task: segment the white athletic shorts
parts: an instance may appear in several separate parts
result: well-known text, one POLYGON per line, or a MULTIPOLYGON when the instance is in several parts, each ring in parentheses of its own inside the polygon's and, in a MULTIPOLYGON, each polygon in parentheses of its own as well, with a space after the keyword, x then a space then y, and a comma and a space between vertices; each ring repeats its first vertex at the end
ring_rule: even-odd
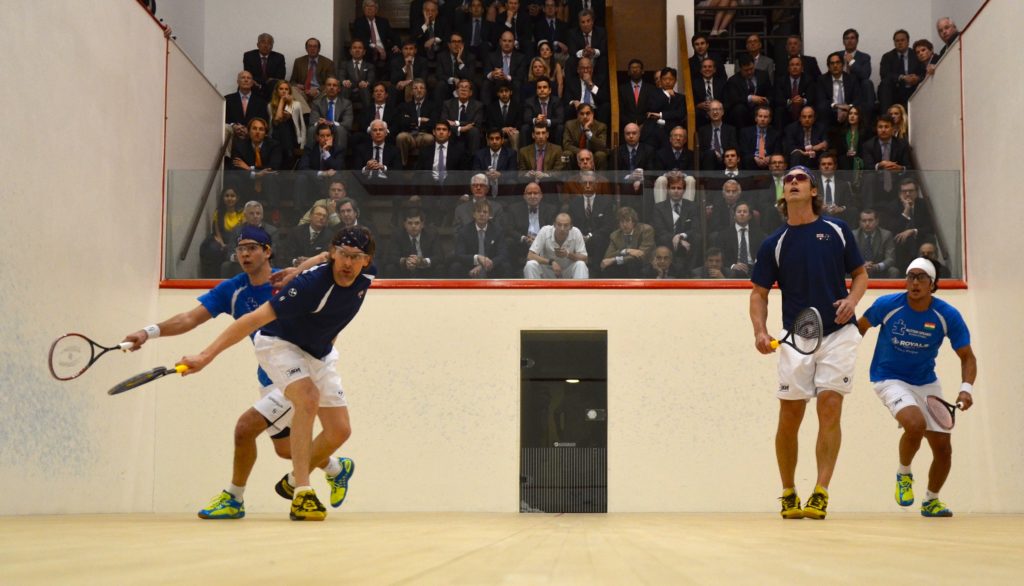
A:
POLYGON ((913 385, 899 379, 885 379, 874 384, 874 390, 883 403, 894 417, 898 412, 907 407, 918 407, 924 416, 927 430, 942 433, 950 433, 950 431, 942 429, 936 422, 927 407, 927 396, 932 395, 942 397, 941 386, 938 381, 925 385, 913 385))
MULTIPOLYGON (((844 395, 852 391, 853 383, 853 376, 856 360, 857 349, 862 337, 855 325, 847 325, 823 338, 821 345, 817 352, 809 356, 801 354, 787 344, 780 344, 778 351, 780 355, 778 364, 779 386, 777 397, 784 400, 808 400, 817 397, 818 393, 828 390, 836 391, 844 395)), ((778 339, 782 339, 788 333, 784 330, 778 339)))
POLYGON ((282 391, 274 385, 268 385, 259 389, 261 397, 252 407, 268 421, 268 427, 266 432, 271 438, 286 437, 289 428, 293 413, 291 402, 285 398, 282 391))
POLYGON ((310 378, 320 392, 319 407, 346 407, 347 403, 337 368, 338 352, 334 349, 322 360, 313 357, 297 346, 282 339, 257 333, 254 342, 257 359, 276 387, 286 389, 289 384, 303 378, 310 378))

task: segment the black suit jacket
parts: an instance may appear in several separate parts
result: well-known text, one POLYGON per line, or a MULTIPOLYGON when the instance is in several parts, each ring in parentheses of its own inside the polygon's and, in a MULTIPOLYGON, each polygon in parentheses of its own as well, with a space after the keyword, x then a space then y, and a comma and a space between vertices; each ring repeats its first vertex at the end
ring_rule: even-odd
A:
MULTIPOLYGON (((514 94, 518 93, 519 89, 524 85, 527 75, 528 62, 525 56, 521 53, 517 51, 513 51, 510 57, 510 66, 509 71, 512 78, 511 84, 514 94)), ((503 69, 503 54, 498 50, 487 55, 484 62, 483 71, 484 78, 495 69, 503 69)))
MULTIPOLYGON (((807 77, 813 82, 821 76, 822 72, 816 58, 812 56, 802 55, 801 58, 803 65, 803 75, 807 77)), ((789 78, 788 67, 789 56, 787 55, 777 62, 775 79, 773 81, 775 87, 784 82, 789 78)))
POLYGON ((264 75, 261 56, 257 48, 243 53, 243 69, 251 73, 261 95, 268 100, 273 90, 267 83, 270 80, 286 80, 286 66, 284 56, 280 53, 273 51, 268 54, 266 75, 264 75))
MULTIPOLYGON (((562 98, 565 108, 565 113, 566 119, 571 119, 577 117, 576 107, 570 106, 570 102, 574 101, 583 102, 583 88, 580 80, 578 76, 574 74, 571 75, 567 74, 565 78, 564 91, 562 98)), ((600 112, 604 112, 610 107, 609 88, 595 83, 599 90, 597 94, 592 94, 594 108, 600 112)), ((631 88, 630 90, 630 97, 632 97, 631 88)))
POLYGON ((250 98, 247 106, 243 114, 241 95, 237 92, 225 96, 226 105, 225 122, 229 124, 236 124, 247 125, 250 120, 255 117, 267 118, 268 108, 268 102, 261 96, 254 89, 250 94, 250 98))
POLYGON ((456 25, 454 30, 460 33, 463 37, 466 50, 474 53, 481 57, 486 55, 497 48, 496 42, 497 36, 497 24, 482 17, 480 23, 479 44, 475 49, 471 44, 472 38, 473 20, 471 14, 465 19, 456 25))
MULTIPOLYGON (((514 151, 506 146, 503 146, 499 151, 498 160, 498 165, 494 169, 501 172, 518 170, 517 155, 514 151)), ((481 171, 490 169, 491 163, 491 152, 489 147, 485 147, 477 150, 473 155, 472 164, 472 170, 481 171)))
MULTIPOLYGON (((872 68, 870 55, 861 51, 857 50, 854 55, 854 64, 849 72, 856 77, 858 81, 870 80, 872 68)), ((845 61, 845 51, 838 51, 829 55, 829 59, 833 55, 837 55, 845 61)), ((823 75, 828 75, 827 72, 823 75)))
MULTIPOLYGON (((627 172, 637 168, 641 168, 645 170, 658 170, 657 160, 655 155, 655 151, 651 146, 641 142, 637 146, 637 152, 635 158, 635 166, 629 166, 629 160, 628 145, 624 143, 620 144, 614 151, 613 169, 617 171, 627 172)), ((620 182, 624 173, 617 173, 615 179, 620 182)))
POLYGON ((572 224, 579 229, 584 236, 591 234, 596 238, 603 239, 604 243, 600 245, 600 255, 603 259, 604 248, 607 244, 607 239, 613 230, 617 229, 618 225, 613 208, 613 201, 609 195, 598 195, 594 197, 593 208, 591 216, 587 217, 585 211, 585 197, 581 195, 570 200, 568 212, 572 220, 572 224))
MULTIPOLYGON (((393 143, 385 142, 382 151, 382 159, 384 164, 387 168, 388 172, 403 170, 400 154, 397 147, 393 143)), ((354 153, 353 165, 355 169, 361 170, 374 155, 374 144, 370 141, 366 141, 357 146, 354 153)))
POLYGON ((402 102, 398 108, 398 119, 397 123, 398 131, 402 131, 409 132, 416 131, 428 133, 432 133, 434 124, 439 118, 440 112, 440 108, 437 102, 427 98, 422 103, 420 108, 419 115, 417 115, 415 101, 402 102), (428 120, 421 124, 418 118, 427 118, 428 120))
MULTIPOLYGON (((525 257, 529 246, 522 240, 527 236, 529 229, 529 210, 526 202, 521 200, 508 207, 504 215, 507 236, 510 249, 516 257, 525 257)), ((554 205, 541 202, 538 211, 539 227, 553 224, 558 211, 554 205)))
POLYGON ((341 171, 344 164, 345 150, 334 145, 330 153, 329 159, 322 159, 319 144, 314 147, 307 147, 304 152, 298 164, 298 170, 302 170, 323 171, 331 169, 337 171, 341 171))
MULTIPOLYGON (((448 171, 469 170, 469 157, 465 150, 464 146, 461 142, 450 139, 447 143, 445 151, 445 166, 448 171)), ((430 146, 422 148, 418 157, 415 169, 422 171, 428 171, 432 170, 437 147, 437 142, 430 146)))
MULTIPOLYGON (((561 143, 561 131, 564 127, 566 115, 563 105, 555 96, 550 96, 547 105, 547 117, 549 123, 550 142, 557 144, 561 143)), ((533 119, 541 113, 541 106, 539 100, 535 97, 526 102, 523 107, 522 123, 525 128, 521 131, 526 132, 528 137, 532 133, 533 119)), ((532 139, 525 137, 520 137, 520 146, 530 143, 532 139)))
POLYGON ((329 249, 335 230, 328 226, 321 230, 314 241, 310 241, 311 231, 308 223, 291 228, 285 241, 277 244, 274 257, 274 266, 281 267, 288 267, 293 266, 293 260, 302 257, 311 257, 329 249))
POLYGON ((642 126, 646 120, 647 108, 653 93, 661 91, 645 78, 641 83, 639 98, 635 99, 631 80, 627 80, 619 85, 620 126, 624 127, 627 123, 634 123, 642 126))
MULTIPOLYGON (((385 104, 382 118, 387 124, 389 132, 387 139, 388 142, 394 142, 398 130, 401 126, 401 113, 400 115, 398 104, 389 99, 385 104)), ((376 104, 371 103, 364 107, 357 121, 357 131, 361 133, 367 133, 370 123, 375 119, 376 113, 376 104)))
MULTIPOLYGON (((715 157, 712 147, 713 137, 713 127, 709 124, 698 128, 698 135, 699 151, 701 154, 701 163, 702 169, 724 169, 724 164, 715 157)), ((738 139, 735 127, 728 124, 723 123, 721 127, 720 136, 723 151, 729 148, 738 148, 738 139)))
MULTIPOLYGON (((747 98, 750 94, 747 81, 741 74, 737 73, 728 79, 724 91, 724 105, 727 113, 731 113, 737 106, 750 108, 747 98)), ((755 70, 754 77, 756 78, 754 95, 765 97, 770 101, 774 94, 774 90, 767 73, 762 70, 755 70)))
MULTIPOLYGON (((818 104, 816 108, 818 121, 835 120, 835 115, 831 107, 833 99, 833 79, 831 74, 824 74, 817 80, 817 94, 818 104)), ((843 73, 843 85, 844 99, 846 104, 862 106, 861 101, 860 84, 854 75, 843 73)))
MULTIPOLYGON (((500 225, 494 221, 489 221, 485 233, 485 255, 494 262, 496 276, 501 276, 503 269, 507 268, 508 258, 507 241, 500 225)), ((456 235, 455 248, 452 258, 453 262, 468 271, 473 266, 473 258, 478 252, 478 244, 477 227, 475 223, 470 223, 459 230, 456 235)), ((453 276, 464 277, 467 275, 459 274, 453 276)))
POLYGON ((688 60, 691 73, 691 79, 694 84, 694 88, 696 88, 696 82, 702 78, 701 73, 701 64, 703 60, 710 57, 715 62, 716 66, 715 75, 713 79, 720 80, 724 83, 727 78, 725 71, 725 59, 721 54, 710 50, 708 54, 703 57, 694 54, 688 60))
MULTIPOLYGON (((437 57, 437 70, 438 84, 446 86, 453 92, 456 86, 447 82, 453 78, 457 80, 465 79, 469 79, 476 83, 478 64, 477 58, 470 52, 464 51, 461 57, 462 64, 458 64, 454 61, 451 53, 447 52, 437 57)), ((453 97, 450 92, 445 92, 446 99, 453 97)))
MULTIPOLYGON (((863 143, 861 147, 861 157, 864 162, 864 169, 867 171, 873 171, 875 167, 882 159, 882 152, 880 139, 876 136, 863 143)), ((888 160, 899 164, 906 168, 910 169, 910 148, 907 142, 903 139, 891 138, 890 156, 888 160)))
MULTIPOLYGON (((804 134, 804 129, 798 122, 794 122, 786 127, 782 142, 782 150, 788 161, 794 150, 803 150, 805 145, 804 134)), ((827 139, 826 131, 821 125, 815 124, 811 129, 811 140, 812 144, 817 144, 827 139)))
MULTIPOLYGON (((739 242, 733 223, 719 231, 712 240, 723 252, 723 268, 729 268, 734 264, 738 262, 738 254, 739 242)), ((748 226, 747 238, 748 236, 748 248, 751 266, 756 259, 758 250, 765 237, 765 235, 758 226, 751 223, 748 226)))
MULTIPOLYGON (((599 51, 600 55, 595 62, 593 71, 595 82, 602 83, 607 80, 609 74, 608 69, 608 52, 607 33, 602 27, 594 26, 591 35, 591 46, 599 51)), ((576 71, 577 52, 581 51, 585 46, 585 39, 582 32, 578 28, 570 30, 568 44, 570 56, 566 63, 566 71, 576 71)))
POLYGON ((805 73, 798 79, 798 93, 804 100, 804 106, 797 106, 795 116, 790 103, 792 95, 792 78, 788 75, 778 78, 775 85, 775 97, 773 103, 775 108, 773 120, 777 128, 783 129, 791 123, 799 120, 799 109, 805 106, 809 106, 819 112, 818 86, 816 82, 805 73))
POLYGON ((417 253, 411 237, 402 229, 395 230, 389 247, 384 256, 384 276, 389 277, 418 277, 425 278, 437 275, 444 262, 443 252, 437 234, 426 225, 421 232, 419 237, 420 251, 423 257, 430 260, 430 267, 409 271, 400 260, 417 253))
POLYGON ((255 160, 255 151, 251 142, 247 141, 236 141, 233 146, 232 151, 232 158, 240 158, 251 167, 256 167, 256 170, 268 169, 279 170, 281 169, 283 155, 279 143, 267 137, 260 146, 261 165, 256 165, 255 160))
MULTIPOLYGON (((429 59, 436 59, 436 57, 447 53, 447 46, 448 40, 453 31, 452 25, 447 16, 443 14, 439 14, 433 25, 433 31, 429 30, 423 30, 422 23, 416 28, 409 31, 418 48, 418 54, 424 56, 429 59), (442 42, 434 44, 432 48, 428 49, 425 44, 432 38, 440 38, 442 42)), ((467 36, 466 41, 467 49, 469 40, 467 36)))
MULTIPOLYGON (((397 45, 396 36, 387 18, 377 15, 374 20, 380 37, 379 41, 383 44, 388 55, 391 55, 392 48, 397 45)), ((362 41, 367 48, 367 56, 371 61, 375 59, 373 51, 369 49, 371 37, 371 31, 369 20, 364 16, 360 16, 353 22, 353 38, 362 41)))
MULTIPOLYGON (((465 114, 461 124, 473 123, 475 128, 482 133, 486 131, 483 127, 484 120, 483 105, 480 101, 472 98, 467 102, 465 114)), ((459 116, 460 106, 461 105, 457 97, 444 102, 441 109, 441 119, 450 120, 457 120, 459 116)), ((458 134, 457 129, 452 127, 452 136, 457 138, 458 134)))
POLYGON ((541 40, 546 40, 553 43, 556 41, 564 43, 568 46, 570 27, 568 23, 559 19, 555 18, 555 30, 553 35, 547 19, 542 14, 540 19, 537 20, 532 30, 533 38, 538 44, 541 40))
POLYGON ((487 128, 501 128, 512 127, 518 129, 522 121, 522 102, 513 98, 509 102, 506 115, 502 115, 501 105, 499 100, 494 100, 485 107, 485 117, 487 128))
MULTIPOLYGON (((739 146, 741 158, 741 167, 750 170, 763 170, 755 164, 754 157, 758 154, 757 136, 757 126, 751 126, 742 129, 740 133, 739 142, 739 146)), ((781 138, 779 133, 774 127, 769 125, 766 129, 765 142, 765 158, 777 152, 782 152, 781 138)))
MULTIPOLYGON (((700 231, 700 217, 698 207, 694 202, 684 199, 680 201, 681 207, 678 221, 673 221, 673 212, 672 207, 673 203, 669 198, 654 205, 652 215, 652 225, 655 231, 656 245, 672 247, 672 239, 677 234, 686 234, 686 239, 693 246, 699 246, 701 242, 700 231)), ((697 251, 691 247, 690 255, 697 251)))
MULTIPOLYGON (((389 67, 390 71, 390 81, 392 85, 396 84, 405 79, 405 74, 404 70, 405 62, 403 55, 399 54, 391 58, 389 67)), ((413 78, 426 79, 428 63, 426 59, 418 54, 413 61, 413 78)))
POLYGON ((689 149, 684 147, 677 158, 671 145, 667 145, 656 152, 655 158, 658 170, 690 170, 694 169, 693 158, 693 153, 689 149))
POLYGON ((894 49, 884 54, 880 63, 880 72, 881 80, 878 87, 878 94, 881 99, 888 99, 889 104, 882 104, 883 108, 894 102, 905 104, 917 86, 906 87, 904 83, 899 80, 900 76, 907 74, 917 75, 922 81, 926 73, 926 65, 917 60, 912 49, 908 47, 907 54, 907 69, 905 73, 898 51, 894 49))
POLYGON ((664 124, 659 124, 654 120, 647 120, 644 125, 643 130, 644 137, 641 139, 650 144, 660 144, 663 139, 667 139, 668 132, 675 126, 687 127, 687 108, 683 93, 675 92, 670 99, 663 90, 652 93, 647 106, 647 112, 661 113, 664 124), (651 142, 651 136, 656 133, 660 135, 657 143, 651 142))
MULTIPOLYGON (((708 100, 707 88, 704 78, 699 75, 693 78, 693 95, 695 105, 700 104, 708 100)), ((725 86, 727 81, 724 75, 720 77, 717 76, 712 79, 712 90, 711 99, 715 99, 721 101, 724 99, 725 86)), ((705 111, 697 107, 696 116, 697 127, 710 123, 710 119, 705 111)))

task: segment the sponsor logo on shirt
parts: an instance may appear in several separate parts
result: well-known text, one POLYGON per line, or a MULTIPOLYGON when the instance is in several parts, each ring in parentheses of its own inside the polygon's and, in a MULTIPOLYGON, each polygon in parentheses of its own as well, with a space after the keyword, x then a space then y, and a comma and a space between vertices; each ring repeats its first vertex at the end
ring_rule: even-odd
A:
POLYGON ((789 392, 790 388, 790 385, 785 384, 781 384, 779 388, 779 393, 784 393, 789 392))
POLYGON ((827 233, 818 233, 817 232, 816 237, 819 241, 830 241, 831 239, 831 235, 827 233))
POLYGON ((291 376, 301 372, 301 368, 297 367, 296 367, 289 369, 285 372, 287 376, 291 376))
POLYGON ((933 322, 925 322, 923 327, 927 330, 935 330, 936 326, 937 325, 933 322))
POLYGON ((293 297, 293 298, 297 296, 298 292, 295 288, 290 288, 287 293, 289 297, 293 297))

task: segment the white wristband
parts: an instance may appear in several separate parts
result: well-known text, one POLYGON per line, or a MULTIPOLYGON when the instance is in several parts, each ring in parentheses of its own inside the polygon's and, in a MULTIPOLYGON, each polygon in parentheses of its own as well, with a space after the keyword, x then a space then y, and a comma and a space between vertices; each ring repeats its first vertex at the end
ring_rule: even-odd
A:
POLYGON ((155 339, 159 337, 161 332, 159 326, 155 324, 145 326, 142 330, 146 332, 148 339, 155 339))
POLYGON ((973 385, 970 383, 966 382, 962 382, 961 388, 961 392, 965 392, 969 394, 971 394, 973 390, 973 385))

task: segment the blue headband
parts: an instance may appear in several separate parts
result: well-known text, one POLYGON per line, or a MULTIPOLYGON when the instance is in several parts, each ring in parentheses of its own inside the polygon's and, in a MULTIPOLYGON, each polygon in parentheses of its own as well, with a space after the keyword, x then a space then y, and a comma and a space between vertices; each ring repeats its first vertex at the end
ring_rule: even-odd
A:
POLYGON ((237 239, 237 244, 245 240, 252 240, 262 245, 269 246, 272 244, 272 240, 269 234, 264 229, 245 224, 241 230, 237 239))
POLYGON ((356 248, 367 254, 370 241, 370 232, 365 227, 349 227, 341 229, 333 238, 332 244, 336 246, 346 246, 356 248))

